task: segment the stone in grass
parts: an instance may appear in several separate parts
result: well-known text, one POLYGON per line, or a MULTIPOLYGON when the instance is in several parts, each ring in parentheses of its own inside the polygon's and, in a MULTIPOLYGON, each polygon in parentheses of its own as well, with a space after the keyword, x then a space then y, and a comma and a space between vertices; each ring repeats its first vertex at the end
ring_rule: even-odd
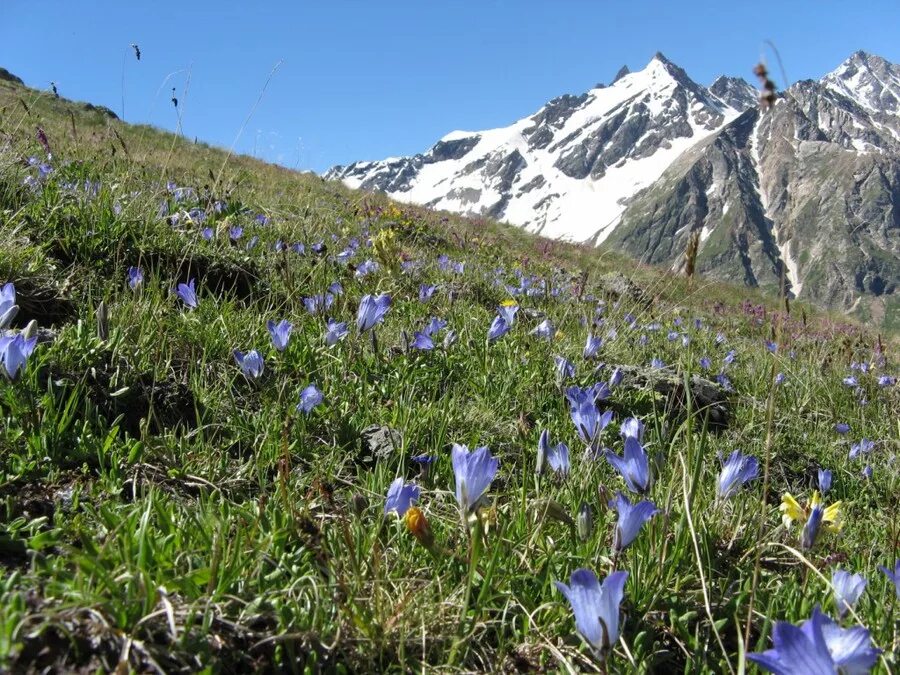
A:
POLYGON ((361 455, 359 459, 366 463, 374 463, 387 458, 402 448, 403 438, 400 432, 392 428, 375 424, 367 427, 360 432, 361 446, 361 455))
MULTIPOLYGON (((622 372, 623 377, 619 386, 628 389, 651 389, 667 397, 670 407, 683 412, 687 402, 685 394, 685 382, 682 376, 670 368, 656 369, 625 365, 608 364, 607 368, 611 372, 617 368, 622 372)), ((695 375, 688 380, 692 408, 703 414, 708 414, 710 427, 714 429, 720 429, 727 426, 731 418, 731 405, 727 392, 716 383, 695 375)))
POLYGON ((601 276, 597 283, 600 289, 614 300, 624 299, 641 305, 648 306, 651 304, 641 288, 627 277, 620 273, 615 272, 601 276))

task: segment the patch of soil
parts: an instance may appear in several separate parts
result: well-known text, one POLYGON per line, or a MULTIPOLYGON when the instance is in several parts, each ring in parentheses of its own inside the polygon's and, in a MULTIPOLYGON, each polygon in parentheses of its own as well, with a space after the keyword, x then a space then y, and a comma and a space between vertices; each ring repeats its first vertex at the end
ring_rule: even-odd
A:
POLYGON ((76 310, 74 302, 63 294, 61 290, 51 285, 39 285, 35 280, 27 279, 13 280, 16 290, 16 303, 19 307, 18 314, 13 322, 13 326, 24 327, 33 320, 41 327, 47 327, 56 326, 70 322, 76 317, 76 310))
POLYGON ((202 289, 217 297, 232 295, 242 302, 246 302, 268 291, 264 287, 258 271, 255 266, 247 262, 240 264, 230 261, 216 258, 203 254, 194 254, 189 259, 175 253, 152 251, 141 254, 141 265, 158 269, 173 279, 172 284, 173 288, 179 283, 187 283, 192 279, 196 280, 198 292, 202 289))

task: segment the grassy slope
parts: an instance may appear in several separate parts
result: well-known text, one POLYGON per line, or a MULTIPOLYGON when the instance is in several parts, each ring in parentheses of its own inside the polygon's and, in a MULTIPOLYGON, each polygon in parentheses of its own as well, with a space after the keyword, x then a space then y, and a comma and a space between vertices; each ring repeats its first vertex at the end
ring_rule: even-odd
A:
POLYGON ((852 361, 872 361, 875 337, 798 307, 783 324, 771 310, 778 302, 748 289, 681 279, 585 248, 543 241, 511 228, 391 205, 389 201, 142 127, 110 122, 101 114, 6 83, 0 87, 0 201, 0 282, 13 279, 20 291, 21 317, 58 328, 54 339, 39 346, 18 383, 0 382, 0 668, 111 669, 121 658, 134 668, 167 670, 340 667, 349 670, 415 670, 427 664, 469 669, 596 668, 576 635, 569 608, 552 585, 583 565, 605 577, 613 563, 610 547, 614 518, 601 494, 624 487, 606 462, 585 460, 554 372, 554 354, 573 360, 581 386, 609 376, 581 356, 600 273, 623 270, 653 299, 649 306, 608 298, 601 335, 618 330, 599 353, 601 362, 645 365, 656 356, 683 374, 698 373, 702 354, 734 384, 732 425, 712 435, 698 417, 677 415, 653 392, 616 388, 609 403, 618 415, 603 440, 619 453, 618 422, 631 413, 647 422, 646 446, 661 459, 651 498, 663 511, 614 564, 631 574, 625 589, 623 641, 610 661, 612 670, 720 672, 736 667, 756 573, 749 650, 767 648, 773 620, 801 621, 818 602, 834 613, 825 578, 836 565, 861 572, 871 581, 857 612, 879 646, 898 644, 894 593, 876 567, 898 557, 898 388, 878 389, 872 374, 860 375, 862 393, 841 384, 852 361), (484 517, 488 530, 475 575, 469 576, 470 541, 455 504, 449 445, 488 445, 501 462, 484 517), (783 490, 808 497, 818 465, 835 471, 831 500, 843 499, 847 522, 841 536, 825 536, 803 561, 794 551, 798 532, 781 529, 776 505, 783 490), (374 345, 353 328, 344 342, 327 349, 323 342, 324 318, 305 312, 302 297, 323 292, 336 280, 344 287, 328 314, 352 324, 362 294, 389 291, 395 300, 374 345), (421 504, 441 551, 431 556, 395 518, 382 516, 383 496, 394 477, 418 475, 410 457, 424 452, 438 457, 422 484, 421 504), (516 271, 547 280, 560 296, 520 297, 519 321, 510 334, 488 346, 485 331, 507 292, 494 283, 498 267, 505 282, 516 284, 516 271), (769 462, 768 490, 760 479, 725 504, 714 503, 717 456, 737 448, 769 462), (566 480, 534 474, 537 439, 543 428, 572 448, 572 472, 566 480), (430 316, 444 317, 459 336, 455 345, 428 353, 405 353, 402 331, 421 330, 430 316), (393 231, 397 248, 360 248, 350 265, 381 256, 382 270, 361 278, 332 258, 352 237, 377 239, 393 231), (374 423, 402 431, 403 446, 375 460, 360 451, 359 431, 374 423), (582 502, 594 507, 596 528, 585 542, 547 512, 548 498, 573 517, 582 502), (35 127, 44 128, 53 150, 53 173, 34 190, 22 184, 38 171, 23 160, 40 153, 35 127), (172 214, 203 206, 216 236, 208 242, 184 215, 174 227, 157 213, 163 200, 172 214), (864 437, 877 440, 871 481, 846 457, 850 444, 864 437), (263 353, 267 372, 248 383, 232 359, 233 348, 263 353), (288 350, 279 354, 271 345, 264 322, 282 317, 296 326, 288 350), (201 306, 189 313, 170 294, 174 283, 198 277, 201 306), (311 381, 322 389, 326 401, 307 416, 294 410, 301 390, 311 381), (272 251, 275 240, 327 243, 325 255, 272 251), (550 344, 528 334, 540 319, 526 310, 545 313, 561 331, 550 344), (129 291, 125 270, 140 263, 146 273, 142 293, 129 291), (178 204, 165 182, 194 187, 196 196, 178 204), (439 268, 440 253, 467 264, 462 275, 439 268), (94 316, 101 301, 108 310, 108 333, 101 339, 94 316), (421 283, 441 284, 430 304, 417 301, 421 283), (590 274, 582 302, 571 291, 584 271, 590 274), (395 268, 400 256, 423 264, 410 272, 395 268), (228 242, 232 225, 245 227, 239 246, 228 242), (670 329, 689 336, 689 345, 666 339, 670 329), (853 427, 847 438, 833 432, 839 420, 853 427), (773 334, 780 345, 774 356, 763 344, 773 334), (228 203, 222 214, 208 208, 216 198, 228 203), (783 386, 771 387, 776 371, 788 376, 783 386), (734 364, 722 364, 729 348, 738 352, 734 364), (624 316, 637 314, 637 328, 628 328, 624 316))

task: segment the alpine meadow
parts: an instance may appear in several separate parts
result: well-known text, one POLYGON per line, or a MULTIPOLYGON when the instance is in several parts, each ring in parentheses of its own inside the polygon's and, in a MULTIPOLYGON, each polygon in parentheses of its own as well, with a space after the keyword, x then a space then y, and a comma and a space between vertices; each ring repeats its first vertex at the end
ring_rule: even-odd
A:
MULTIPOLYGON (((642 72, 542 108, 552 134, 596 105, 639 134, 620 153, 613 127, 593 127, 602 170, 571 148, 548 179, 604 178, 661 149, 674 168, 648 177, 634 201, 606 205, 623 216, 622 248, 543 238, 531 228, 494 221, 524 207, 521 193, 488 215, 438 211, 364 181, 469 165, 454 181, 418 188, 440 208, 462 195, 473 175, 514 179, 488 150, 522 151, 514 167, 544 193, 538 149, 493 129, 482 157, 473 136, 451 135, 429 156, 340 167, 325 175, 294 171, 146 125, 125 123, 113 111, 29 87, 0 69, 0 671, 14 673, 376 673, 391 672, 890 673, 900 669, 900 411, 895 314, 897 210, 866 230, 876 207, 898 199, 897 117, 839 99, 839 87, 805 83, 777 92, 761 69, 762 91, 730 79, 707 91, 660 55, 642 72), (838 269, 839 252, 804 249, 802 236, 818 217, 774 193, 795 188, 794 160, 840 182, 867 166, 852 212, 840 206, 829 182, 829 233, 840 213, 853 221, 853 252, 879 263, 838 269), (781 213, 797 235, 726 251, 729 228, 742 217, 762 228, 781 213), (656 213, 673 232, 687 222, 700 194, 710 203, 651 265, 634 261, 656 213), (852 162, 834 148, 844 141, 808 126, 844 114, 870 124, 852 162), (883 280, 852 317, 842 294, 858 278, 883 280), (673 105, 637 107, 651 76, 671 84, 673 105), (758 212, 758 166, 767 166, 768 214, 758 212), (841 279, 817 306, 827 268, 841 279), (777 142, 798 130, 796 152, 777 142), (688 131, 708 142, 688 151, 688 131), (747 286, 745 267, 762 281, 747 286)), ((860 52, 850 64, 896 75, 900 68, 860 52)))

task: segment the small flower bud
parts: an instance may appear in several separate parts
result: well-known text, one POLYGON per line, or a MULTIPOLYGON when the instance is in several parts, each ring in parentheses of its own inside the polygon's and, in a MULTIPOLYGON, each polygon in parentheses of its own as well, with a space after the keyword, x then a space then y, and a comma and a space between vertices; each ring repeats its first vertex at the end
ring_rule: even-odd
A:
POLYGON ((586 541, 590 539, 593 533, 594 528, 593 513, 592 507, 586 502, 582 502, 579 508, 576 518, 576 529, 578 536, 581 541, 586 541))

